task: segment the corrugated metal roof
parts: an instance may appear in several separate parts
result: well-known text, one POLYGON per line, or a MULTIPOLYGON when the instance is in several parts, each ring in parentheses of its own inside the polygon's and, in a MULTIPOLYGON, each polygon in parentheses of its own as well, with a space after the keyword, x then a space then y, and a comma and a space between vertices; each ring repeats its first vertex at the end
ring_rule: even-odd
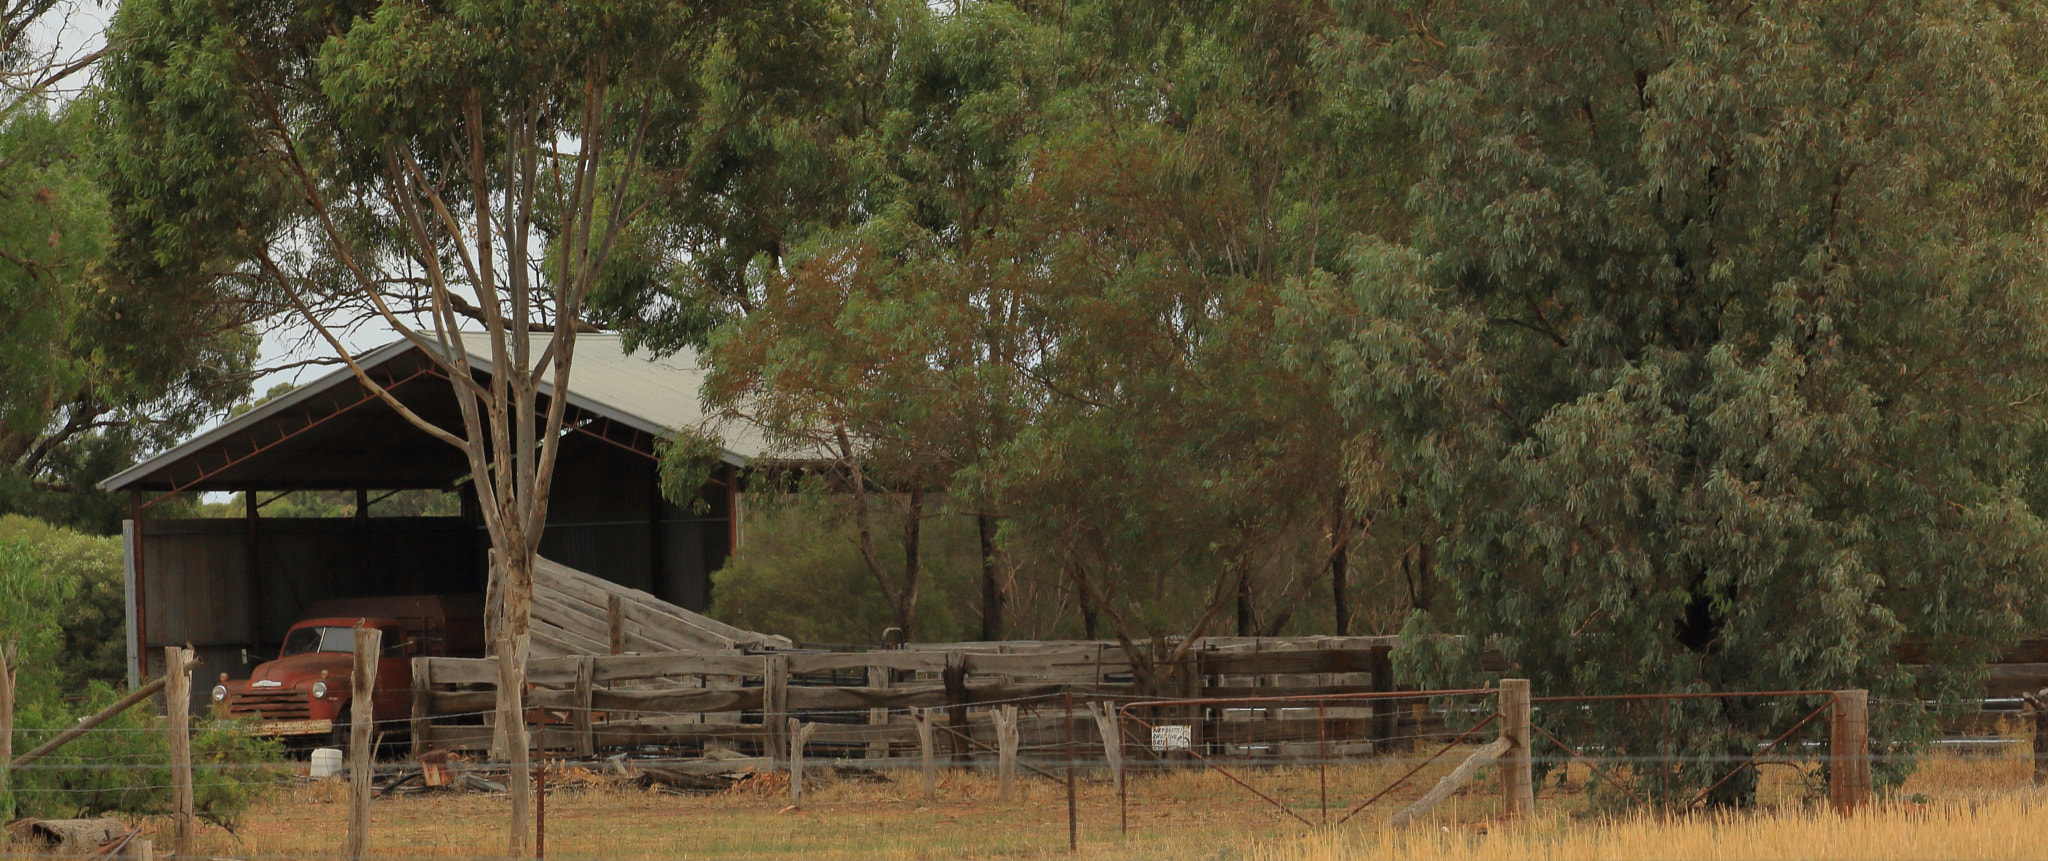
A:
MULTIPOLYGON (((738 456, 735 466, 760 455, 765 448, 757 429, 740 422, 718 422, 703 409, 701 390, 706 372, 694 351, 686 350, 658 360, 644 353, 628 354, 622 348, 620 335, 588 332, 577 336, 571 368, 571 403, 601 413, 650 433, 663 434, 687 428, 711 432, 721 437, 728 452, 738 456)), ((464 333, 463 340, 473 366, 490 370, 488 336, 483 333, 464 333)), ((531 348, 536 357, 545 346, 550 335, 535 332, 531 348)), ((539 391, 552 396, 552 385, 543 381, 539 391)))
MULTIPOLYGON (((722 439, 728 462, 741 466, 766 449, 758 430, 742 422, 718 422, 705 413, 700 392, 706 372, 694 353, 686 351, 658 360, 644 354, 626 354, 617 335, 589 332, 576 338, 568 401, 573 405, 650 434, 663 435, 686 427, 710 432, 722 439)), ((356 384, 354 373, 345 367, 316 379, 100 482, 99 486, 112 492, 129 488, 156 473, 273 420, 319 403, 313 399, 356 384)), ((359 355, 356 362, 368 371, 409 358, 413 364, 427 361, 410 342, 399 340, 359 355)), ((463 340, 472 367, 487 373, 491 370, 489 342, 483 333, 464 333, 463 340)), ((535 333, 534 354, 538 355, 548 336, 535 333)), ((542 381, 541 394, 552 396, 552 384, 542 381)), ((388 409, 374 402, 364 406, 388 409)))

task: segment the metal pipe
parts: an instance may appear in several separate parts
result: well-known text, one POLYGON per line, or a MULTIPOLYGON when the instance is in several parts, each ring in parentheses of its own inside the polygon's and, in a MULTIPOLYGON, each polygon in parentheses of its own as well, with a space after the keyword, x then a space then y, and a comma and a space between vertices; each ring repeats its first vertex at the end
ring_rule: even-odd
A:
POLYGON ((1304 702, 1376 700, 1381 699, 1414 699, 1438 697, 1474 695, 1489 695, 1497 692, 1491 688, 1474 688, 1427 691, 1396 691, 1349 694, 1314 694, 1287 696, 1198 698, 1134 701, 1119 707, 1125 710, 1140 707, 1159 707, 1215 705, 1234 703, 1304 702))
POLYGON ((1576 695, 1532 697, 1531 702, 1573 702, 1690 699, 1702 699, 1736 697, 1803 696, 1833 696, 1835 692, 1827 690, 1788 690, 1784 691, 1703 692, 1590 695, 1580 696, 1576 695))

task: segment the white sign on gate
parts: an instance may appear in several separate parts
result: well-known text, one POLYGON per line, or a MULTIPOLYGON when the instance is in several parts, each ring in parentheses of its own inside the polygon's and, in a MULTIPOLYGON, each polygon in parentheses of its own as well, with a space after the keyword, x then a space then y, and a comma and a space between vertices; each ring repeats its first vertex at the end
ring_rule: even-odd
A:
POLYGON ((1151 728, 1151 749, 1155 752, 1161 752, 1190 749, 1192 737, 1191 727, 1184 725, 1164 725, 1151 728))

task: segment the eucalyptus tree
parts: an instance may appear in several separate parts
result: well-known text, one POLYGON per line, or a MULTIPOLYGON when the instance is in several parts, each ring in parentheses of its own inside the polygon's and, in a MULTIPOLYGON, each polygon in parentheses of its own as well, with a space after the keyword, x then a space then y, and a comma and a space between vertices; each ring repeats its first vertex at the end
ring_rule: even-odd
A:
MULTIPOLYGON (((2037 480, 2048 372, 2048 321, 2037 217, 2041 193, 2038 25, 2030 9, 1991 2, 1989 3, 1397 4, 1360 10, 1347 36, 1327 43, 1326 69, 1391 106, 1418 132, 1427 159, 1409 197, 1418 226, 1411 242, 1367 236, 1352 247, 1353 274, 1317 278, 1300 291, 1304 352, 1338 368, 1335 389, 1348 414, 1374 433, 1376 460, 1445 530, 1438 544, 1448 601, 1412 620, 1411 632, 1450 631, 1499 646, 1513 667, 1553 694, 1867 687, 1894 706, 1877 716, 1879 738, 1909 738, 1925 719, 1914 698, 1970 693, 2000 645, 2041 625, 2048 547, 2037 480), (1904 640, 1925 642, 1937 669, 1916 680, 1897 661, 1904 640)), ((1611 751, 1650 758, 1636 779, 1681 801, 1748 754, 1756 732, 1797 718, 1791 700, 1708 699, 1660 712, 1616 710, 1577 726, 1599 732, 1611 751)), ((1747 798, 1748 772, 1716 791, 1724 802, 1747 798)), ((1446 656, 1417 648, 1418 669, 1446 656)))
MULTIPOLYGON (((1063 582, 1086 625, 1136 643, 1216 630, 1234 602, 1241 632, 1276 631, 1341 552, 1304 546, 1328 534, 1349 546, 1348 514, 1335 517, 1341 424, 1330 408, 1324 371, 1284 367, 1273 314, 1288 278, 1342 265, 1343 237, 1365 225, 1399 227, 1392 195, 1405 158, 1383 153, 1388 136, 1334 135, 1310 51, 1335 19, 1323 5, 1187 8, 1165 4, 973 4, 940 16, 920 4, 873 5, 846 58, 846 84, 807 116, 778 125, 776 166, 833 164, 785 201, 839 200, 813 209, 745 208, 779 215, 776 246, 756 248, 711 334, 714 400, 765 425, 795 447, 834 452, 846 471, 888 471, 902 487, 945 487, 1003 515, 1002 541, 1063 582)), ((881 587, 901 609, 915 593, 914 560, 899 569, 872 561, 881 587)), ((1160 668, 1183 658, 1170 647, 1158 655, 1160 668)))
MULTIPOLYGON (((877 2, 858 9, 836 56, 837 79, 779 115, 756 117, 748 163, 763 167, 704 215, 710 242, 670 283, 716 308, 718 326, 702 336, 714 363, 706 389, 713 404, 764 429, 779 452, 826 463, 877 590, 893 610, 893 626, 912 637, 923 576, 921 528, 943 491, 947 506, 977 518, 981 543, 982 637, 1001 638, 1005 595, 994 541, 996 501, 963 477, 1016 427, 1019 393, 1017 304, 1009 264, 982 250, 1008 219, 1009 195, 1026 175, 1021 148, 1049 82, 1050 28, 1002 4, 976 4, 943 16, 919 2, 877 2), (884 559, 880 533, 886 520, 901 521, 902 561, 884 559)), ((685 344, 695 318, 672 310, 641 308, 638 334, 671 349, 685 344)))
POLYGON ((90 97, 62 100, 57 91, 75 85, 103 51, 76 51, 53 38, 79 9, 61 0, 15 0, 0 4, 0 422, 0 512, 16 511, 105 533, 119 531, 120 507, 92 485, 139 455, 168 444, 225 409, 246 391, 254 350, 243 309, 140 284, 109 256, 109 210, 101 178, 97 105, 90 97))
POLYGON ((1003 240, 1033 282, 1023 316, 1036 349, 1027 368, 1037 396, 1027 425, 986 470, 1018 514, 1009 534, 1055 564, 1111 633, 1140 654, 1144 681, 1163 690, 1182 683, 1175 671, 1193 638, 1226 629, 1232 605, 1239 634, 1277 633, 1324 575, 1339 571, 1354 534, 1339 470, 1344 426, 1331 407, 1324 367, 1287 364, 1275 313, 1289 281, 1321 269, 1343 269, 1345 238, 1359 231, 1402 231, 1397 192, 1409 165, 1399 132, 1375 108, 1338 99, 1311 60, 1338 20, 1328 4, 1085 4, 1038 9, 1060 45, 1060 86, 1032 148, 1032 182, 1003 240))
POLYGON ((542 534, 566 399, 540 397, 544 382, 556 393, 571 391, 576 342, 593 291, 611 272, 624 236, 660 235, 649 224, 667 199, 694 194, 724 135, 762 94, 785 84, 761 72, 802 62, 830 18, 818 4, 678 4, 662 2, 211 2, 207 0, 139 0, 123 5, 113 24, 104 93, 117 148, 112 179, 120 242, 168 282, 216 273, 290 310, 356 372, 357 381, 424 432, 465 452, 491 542, 501 751, 513 761, 511 851, 527 853, 528 749, 521 706, 535 553, 542 534), (446 428, 415 414, 353 362, 340 329, 361 320, 390 328, 420 348, 452 386, 462 424, 446 428), (464 337, 491 360, 487 378, 471 365, 464 337))

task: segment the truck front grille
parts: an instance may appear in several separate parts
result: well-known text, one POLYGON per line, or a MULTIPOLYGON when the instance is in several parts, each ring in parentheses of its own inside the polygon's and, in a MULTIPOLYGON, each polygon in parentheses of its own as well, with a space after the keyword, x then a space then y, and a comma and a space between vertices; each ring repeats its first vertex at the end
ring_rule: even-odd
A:
POLYGON ((310 717, 310 708, 307 696, 304 692, 283 690, 256 691, 252 690, 236 694, 230 698, 228 711, 231 717, 253 716, 265 720, 284 720, 305 719, 310 717))

